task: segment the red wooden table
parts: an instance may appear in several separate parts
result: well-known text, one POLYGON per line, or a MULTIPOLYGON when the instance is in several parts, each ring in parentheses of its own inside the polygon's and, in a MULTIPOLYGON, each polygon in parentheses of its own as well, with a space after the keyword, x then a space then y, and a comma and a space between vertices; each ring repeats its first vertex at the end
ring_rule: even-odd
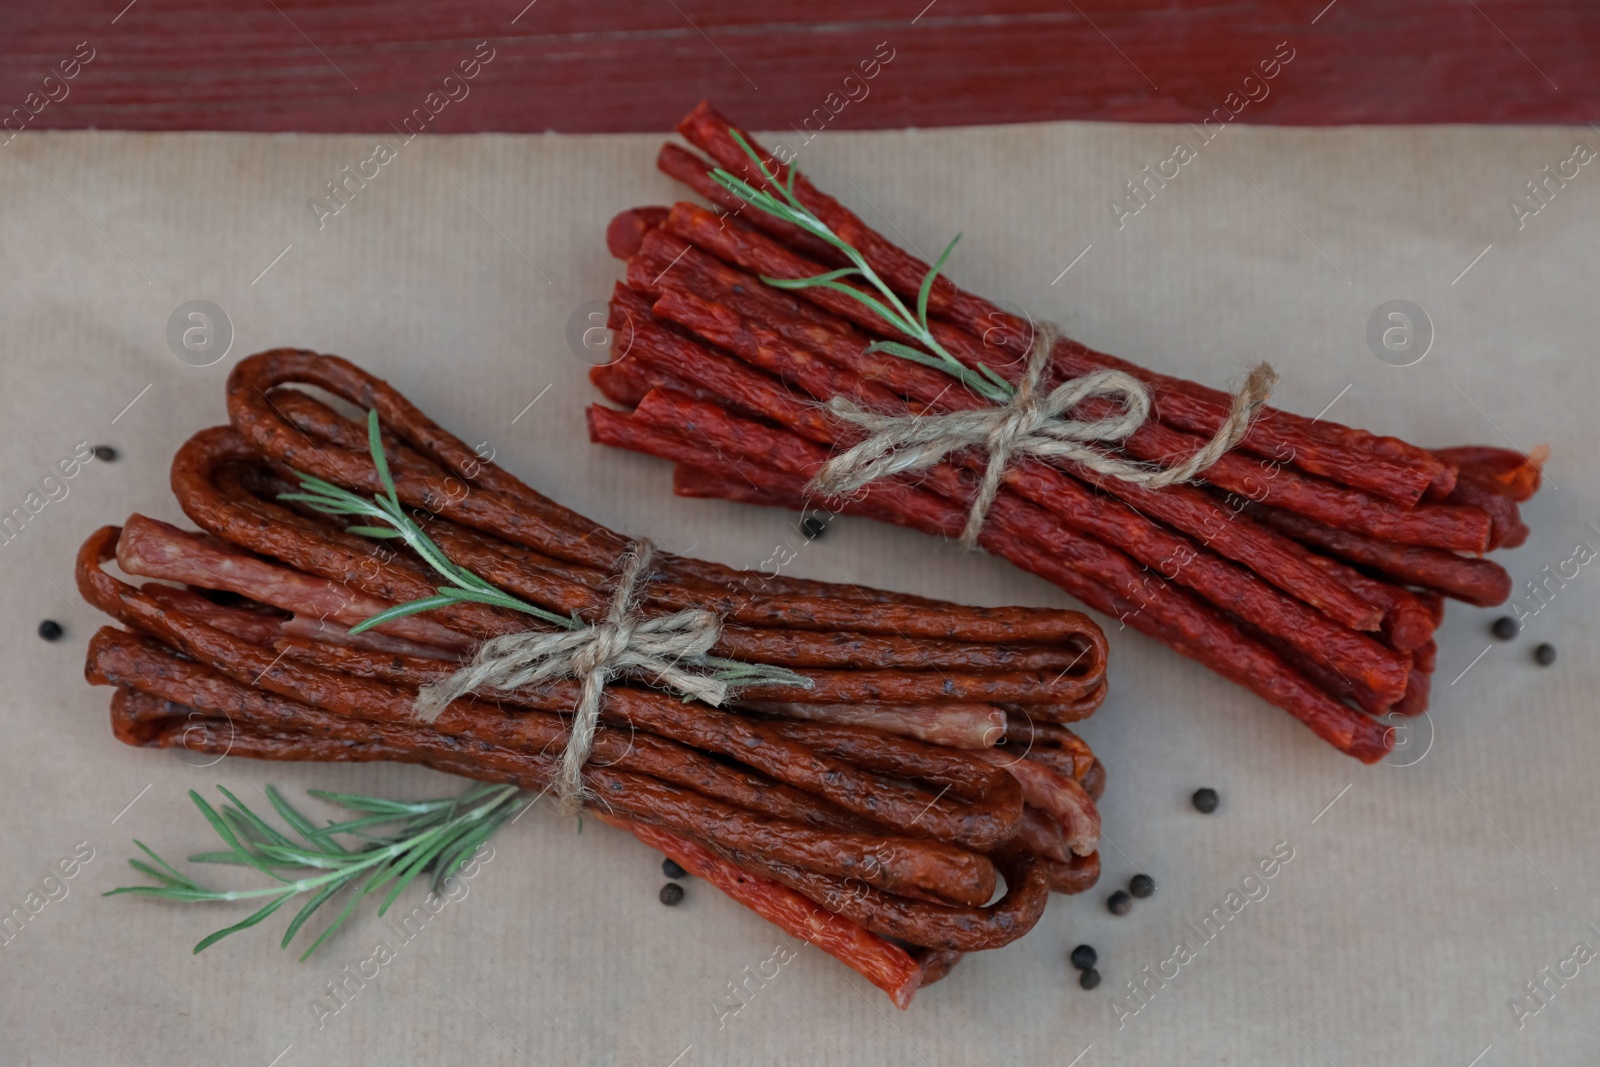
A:
POLYGON ((926 126, 1064 119, 1196 121, 1220 108, 1235 121, 1286 124, 1600 122, 1600 4, 1544 0, 1134 0, 1118 3, 1065 0, 924 0, 871 4, 850 0, 813 0, 792 6, 724 0, 457 0, 453 2, 246 0, 228 5, 181 0, 76 0, 42 4, 7 3, 0 13, 0 110, 7 130, 57 128, 382 131, 411 120, 431 131, 663 131, 703 96, 756 129, 926 126))

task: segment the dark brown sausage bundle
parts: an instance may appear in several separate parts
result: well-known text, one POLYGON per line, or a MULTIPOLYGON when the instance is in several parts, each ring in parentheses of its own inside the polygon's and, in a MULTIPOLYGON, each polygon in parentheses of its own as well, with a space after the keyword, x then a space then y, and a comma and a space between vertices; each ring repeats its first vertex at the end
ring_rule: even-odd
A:
MULTIPOLYGON (((1087 717, 1105 697, 1105 637, 1080 613, 1020 608, 968 608, 897 593, 754 573, 662 553, 654 558, 637 601, 645 618, 705 606, 722 616, 716 655, 796 670, 811 684, 750 687, 719 709, 624 678, 607 685, 583 779, 601 816, 662 848, 789 931, 804 931, 905 1005, 916 988, 943 974, 961 953, 1003 946, 1037 922, 1049 891, 1080 892, 1095 883, 1103 766, 1064 724, 1087 717), (1029 724, 1021 758, 996 758, 1015 722, 1029 724)), ((94 533, 80 551, 77 578, 83 597, 127 629, 103 628, 89 644, 88 678, 114 687, 113 728, 124 742, 275 759, 408 762, 542 792, 551 787, 568 739, 580 683, 567 679, 455 700, 431 723, 412 712, 418 689, 452 675, 481 640, 528 629, 529 616, 484 603, 455 603, 353 633, 350 627, 394 605, 434 594, 440 580, 423 559, 347 529, 344 522, 284 497, 308 474, 363 494, 381 484, 364 428, 288 383, 313 384, 380 413, 384 453, 398 496, 450 560, 539 608, 591 622, 605 616, 628 540, 550 501, 474 454, 386 385, 343 360, 287 349, 242 360, 228 381, 232 425, 200 431, 174 457, 171 487, 199 534, 138 515, 94 533), (133 585, 105 569, 113 558, 123 573, 149 582, 133 585)))

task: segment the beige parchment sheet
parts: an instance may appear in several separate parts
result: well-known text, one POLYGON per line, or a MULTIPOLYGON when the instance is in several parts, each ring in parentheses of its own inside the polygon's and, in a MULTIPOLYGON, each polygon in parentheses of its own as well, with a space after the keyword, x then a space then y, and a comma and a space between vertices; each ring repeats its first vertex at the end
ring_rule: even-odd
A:
POLYGON ((1111 698, 1083 731, 1109 768, 1101 889, 1054 902, 1034 933, 1007 949, 970 958, 902 1015, 860 978, 698 883, 676 910, 658 904, 659 857, 592 819, 579 828, 542 804, 500 835, 465 897, 406 932, 364 913, 309 963, 277 948, 280 917, 193 957, 192 944, 246 912, 98 896, 137 877, 125 864, 135 836, 172 858, 214 845, 185 791, 327 788, 402 796, 444 795, 457 783, 419 768, 286 765, 127 750, 108 734, 105 691, 80 676, 93 618, 72 589, 72 554, 90 530, 136 511, 182 522, 165 482, 172 452, 194 430, 223 421, 224 377, 241 355, 284 344, 340 353, 390 380, 436 419, 557 500, 673 550, 752 567, 791 547, 790 571, 978 603, 1071 604, 1057 589, 1007 565, 907 531, 846 519, 807 545, 786 513, 672 497, 667 464, 589 445, 582 408, 596 398, 567 330, 620 274, 601 238, 614 211, 680 195, 651 165, 660 137, 479 136, 413 140, 323 219, 307 203, 375 153, 376 136, 26 134, 0 152, 0 512, 47 501, 0 549, 0 662, 7 741, 0 749, 0 905, 47 901, 0 945, 0 1061, 9 1064, 567 1064, 655 1067, 733 1064, 1548 1064, 1590 1063, 1600 1042, 1600 963, 1580 964, 1600 942, 1596 625, 1600 571, 1569 563, 1579 542, 1600 550, 1600 480, 1594 471, 1600 165, 1564 164, 1593 129, 1230 129, 1207 144, 1189 127, 1061 125, 825 135, 800 149, 802 167, 884 231, 929 255, 962 230, 951 272, 966 285, 1055 321, 1089 345, 1220 386, 1264 358, 1283 374, 1275 403, 1428 443, 1552 444, 1548 487, 1526 510, 1534 536, 1503 558, 1520 585, 1559 573, 1515 643, 1489 638, 1490 613, 1453 604, 1442 632, 1434 704, 1388 766, 1361 767, 1245 692, 1114 623, 1111 698), (1378 359, 1366 338, 1373 309, 1399 298, 1422 307, 1434 334, 1425 359, 1404 368, 1378 359), (188 300, 211 300, 230 322, 230 350, 181 362, 168 342, 169 317, 188 300), (1180 140, 1194 153, 1134 215, 1111 207, 1128 183, 1166 166, 1180 140), (49 501, 40 480, 82 442, 115 446, 117 462, 90 462, 49 501), (1101 901, 1138 870, 1160 889, 1118 920, 1101 901), (1083 993, 1064 957, 1080 941, 1098 947, 1105 984, 1083 993), (1563 165, 1575 175, 1517 216, 1509 200, 1563 165), (797 951, 766 983, 729 994, 783 946, 797 951), (1275 850, 1293 856, 1247 898, 1238 887, 1275 850), (1185 800, 1201 784, 1222 792, 1219 814, 1199 817, 1185 800), (365 984, 349 980, 382 945, 393 955, 365 984), (67 628, 58 644, 34 636, 47 616, 67 628), (1560 649, 1553 668, 1531 662, 1538 641, 1560 649), (45 881, 79 850, 72 879, 45 881))

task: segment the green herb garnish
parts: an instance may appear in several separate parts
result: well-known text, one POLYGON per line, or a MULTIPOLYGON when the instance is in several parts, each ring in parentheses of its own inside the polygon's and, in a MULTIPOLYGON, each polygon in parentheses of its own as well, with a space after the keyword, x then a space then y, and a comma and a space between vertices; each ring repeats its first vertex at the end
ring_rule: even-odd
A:
POLYGON ((784 279, 761 275, 762 282, 775 288, 793 290, 821 287, 837 291, 866 306, 898 332, 911 337, 926 347, 926 352, 896 341, 880 340, 868 345, 867 352, 885 352, 951 374, 991 403, 1002 404, 1014 394, 1015 388, 986 365, 980 364, 975 373, 937 342, 928 323, 927 305, 933 284, 961 236, 957 233, 921 282, 914 314, 878 274, 859 251, 835 233, 793 193, 796 168, 790 163, 786 182, 769 169, 738 130, 729 131, 780 198, 719 167, 711 171, 711 177, 730 192, 757 209, 793 225, 839 249, 854 265, 799 279, 784 279), (878 296, 841 282, 841 278, 859 277, 877 291, 878 296))
POLYGON ((218 810, 192 789, 189 795, 228 849, 189 856, 191 863, 237 864, 253 867, 276 883, 259 888, 229 891, 206 889, 176 869, 139 840, 134 842, 156 866, 135 858, 128 863, 158 884, 115 888, 104 895, 133 894, 183 902, 207 902, 267 899, 265 905, 242 921, 208 935, 193 947, 196 954, 232 933, 257 925, 295 897, 312 893, 290 923, 280 943, 285 949, 313 913, 344 890, 351 894, 346 906, 300 957, 304 961, 334 933, 363 900, 387 891, 377 911, 381 917, 404 889, 425 871, 431 871, 433 892, 443 892, 447 879, 461 869, 494 831, 525 806, 523 792, 515 786, 479 784, 452 798, 410 802, 313 790, 307 793, 345 808, 358 817, 317 827, 269 786, 264 793, 280 817, 301 840, 296 841, 261 818, 223 786, 216 787, 229 802, 218 810), (340 838, 352 838, 360 844, 347 848, 340 838))
POLYGON ((347 532, 379 539, 399 538, 450 584, 437 589, 437 595, 406 602, 373 615, 350 629, 357 634, 392 620, 460 602, 480 603, 533 615, 550 624, 573 631, 585 625, 575 618, 558 615, 515 597, 451 561, 444 552, 401 506, 382 446, 378 415, 374 409, 368 416, 369 448, 384 492, 367 499, 325 480, 296 472, 303 492, 280 495, 279 499, 300 502, 321 513, 340 518, 354 517, 381 521, 385 526, 357 525, 347 527, 347 532))

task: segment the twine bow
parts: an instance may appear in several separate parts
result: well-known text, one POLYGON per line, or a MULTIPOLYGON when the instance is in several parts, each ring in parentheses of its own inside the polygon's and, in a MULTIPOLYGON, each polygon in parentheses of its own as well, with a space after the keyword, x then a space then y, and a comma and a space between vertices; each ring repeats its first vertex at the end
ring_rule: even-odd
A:
POLYGON ((1242 439, 1278 377, 1268 363, 1257 364, 1234 399, 1228 417, 1211 440, 1178 465, 1165 468, 1125 460, 1089 446, 1086 441, 1116 442, 1130 436, 1151 414, 1151 397, 1142 382, 1122 370, 1101 370, 1069 380, 1042 396, 1039 391, 1058 333, 1046 323, 1037 331, 1023 375, 1008 403, 995 407, 933 415, 888 415, 866 411, 844 397, 835 397, 826 405, 835 416, 866 431, 867 438, 829 461, 812 481, 811 490, 825 497, 844 496, 884 477, 931 467, 953 451, 979 445, 987 452, 986 468, 959 541, 973 548, 1013 457, 1019 454, 1071 460, 1096 473, 1154 490, 1189 480, 1212 465, 1242 439), (1080 401, 1102 396, 1121 402, 1118 414, 1089 422, 1064 418, 1080 401))
POLYGON ((560 678, 579 678, 582 693, 573 714, 556 790, 564 812, 573 813, 587 794, 580 775, 591 751, 605 685, 619 675, 635 676, 717 707, 730 693, 729 683, 697 670, 720 635, 720 617, 709 611, 694 608, 644 620, 633 611, 637 589, 655 551, 650 541, 640 539, 626 558, 604 621, 571 631, 530 631, 499 636, 481 644, 472 662, 441 682, 422 688, 413 708, 426 722, 435 719, 451 701, 484 688, 507 690, 560 678))

